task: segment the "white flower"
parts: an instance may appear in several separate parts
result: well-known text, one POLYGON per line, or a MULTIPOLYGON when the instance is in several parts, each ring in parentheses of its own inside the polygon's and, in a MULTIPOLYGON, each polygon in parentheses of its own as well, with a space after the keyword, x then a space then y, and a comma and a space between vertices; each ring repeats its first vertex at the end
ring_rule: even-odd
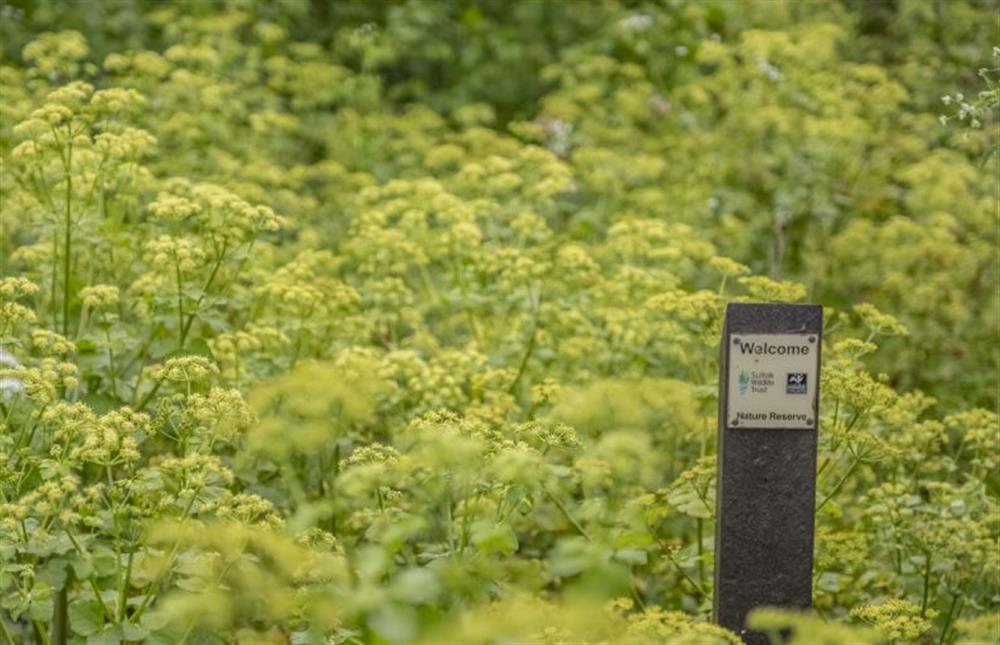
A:
POLYGON ((941 97, 941 100, 944 105, 950 105, 952 101, 952 97, 949 95, 945 95, 941 97))
POLYGON ((651 27, 653 23, 653 19, 649 16, 644 14, 633 14, 619 21, 619 25, 624 29, 631 31, 643 31, 651 27))
POLYGON ((0 377, 0 399, 9 400, 18 394, 24 391, 24 385, 19 379, 12 377, 0 377))
MULTIPOLYGON (((6 376, 0 378, 0 399, 7 401, 24 391, 24 386, 20 379, 14 377, 6 376)), ((12 354, 0 347, 0 366, 11 368, 16 368, 21 365, 12 354)))
POLYGON ((20 364, 17 360, 14 355, 8 352, 1 347, 0 348, 0 366, 3 366, 11 368, 15 368, 20 366, 20 364))
POLYGON ((757 66, 759 71, 773 81, 779 81, 782 77, 780 70, 765 59, 760 59, 757 66))

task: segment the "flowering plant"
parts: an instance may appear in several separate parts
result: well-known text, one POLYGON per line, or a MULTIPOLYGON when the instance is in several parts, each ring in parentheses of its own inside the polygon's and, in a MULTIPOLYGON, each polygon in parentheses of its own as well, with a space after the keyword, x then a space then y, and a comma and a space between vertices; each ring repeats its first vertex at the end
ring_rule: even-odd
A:
POLYGON ((842 2, 801 9, 797 3, 597 3, 580 12, 571 3, 413 2, 399 3, 108 4, 100 30, 79 3, 28 3, 0 7, 0 201, 0 638, 9 643, 212 642, 739 642, 736 635, 711 624, 718 346, 725 303, 822 301, 826 313, 813 616, 765 610, 751 617, 753 628, 809 642, 995 641, 1000 586, 995 365, 997 299, 991 171, 981 169, 997 102, 987 93, 967 110, 983 128, 939 128, 933 100, 986 50, 986 5, 947 2, 948 20, 926 15, 928 4, 905 3, 886 16, 842 2))

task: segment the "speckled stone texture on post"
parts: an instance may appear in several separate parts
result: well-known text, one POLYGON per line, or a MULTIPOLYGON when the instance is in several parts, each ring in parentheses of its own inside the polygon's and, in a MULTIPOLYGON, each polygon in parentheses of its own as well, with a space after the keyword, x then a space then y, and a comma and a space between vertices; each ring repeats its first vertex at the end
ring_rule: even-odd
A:
MULTIPOLYGON (((818 423, 812 430, 730 428, 726 417, 730 337, 740 333, 808 333, 817 335, 817 349, 822 345, 822 307, 817 305, 754 304, 734 303, 727 306, 722 348, 719 399, 719 432, 714 616, 717 623, 738 633, 751 645, 769 643, 765 634, 747 631, 744 620, 753 608, 769 606, 806 610, 811 606, 818 423)), ((819 382, 816 391, 818 407, 819 382)))

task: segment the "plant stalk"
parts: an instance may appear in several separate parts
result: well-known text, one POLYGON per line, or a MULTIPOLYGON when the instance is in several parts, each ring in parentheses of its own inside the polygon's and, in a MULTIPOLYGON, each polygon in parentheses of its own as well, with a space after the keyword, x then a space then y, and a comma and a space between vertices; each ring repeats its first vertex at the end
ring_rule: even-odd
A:
POLYGON ((72 177, 72 155, 73 147, 71 138, 67 149, 65 211, 65 224, 63 269, 64 277, 62 335, 68 338, 69 324, 70 295, 71 289, 70 279, 71 265, 72 225, 72 192, 73 188, 72 177))

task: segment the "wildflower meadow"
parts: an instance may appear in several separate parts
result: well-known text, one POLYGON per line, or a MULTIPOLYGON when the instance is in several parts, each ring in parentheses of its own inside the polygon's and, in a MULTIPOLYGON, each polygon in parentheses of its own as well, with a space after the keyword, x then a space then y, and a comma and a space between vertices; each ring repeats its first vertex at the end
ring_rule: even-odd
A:
POLYGON ((693 0, 1 0, 0 25, 0 642, 7 644, 741 643, 738 635, 712 623, 719 348, 724 308, 730 302, 818 303, 824 307, 812 611, 757 610, 750 623, 777 643, 1000 643, 1000 317, 1000 129, 1000 6, 996 0, 779 1, 693 0))

